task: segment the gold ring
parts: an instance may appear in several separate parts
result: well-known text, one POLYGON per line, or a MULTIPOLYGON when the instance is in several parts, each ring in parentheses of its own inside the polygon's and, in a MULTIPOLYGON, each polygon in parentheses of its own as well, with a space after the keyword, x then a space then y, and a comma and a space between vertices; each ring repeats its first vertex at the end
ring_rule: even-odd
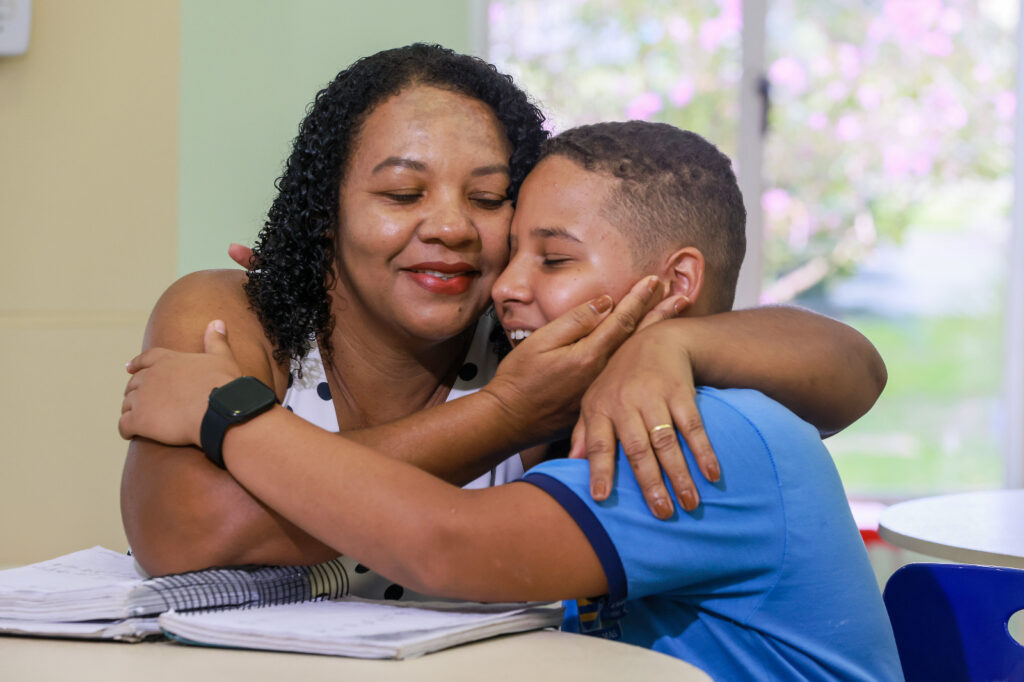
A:
POLYGON ((673 424, 665 423, 666 424, 661 424, 649 429, 649 434, 652 438, 655 433, 661 430, 666 429, 674 429, 673 424))

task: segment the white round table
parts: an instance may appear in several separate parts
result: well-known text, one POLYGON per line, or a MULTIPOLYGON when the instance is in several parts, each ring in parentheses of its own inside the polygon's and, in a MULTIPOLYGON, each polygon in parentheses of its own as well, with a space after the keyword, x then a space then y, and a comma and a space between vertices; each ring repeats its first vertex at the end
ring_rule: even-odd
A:
POLYGON ((882 539, 896 546, 923 554, 962 563, 1002 566, 1024 569, 1024 490, 1014 489, 963 493, 916 499, 890 506, 882 512, 879 525, 879 534, 882 539))

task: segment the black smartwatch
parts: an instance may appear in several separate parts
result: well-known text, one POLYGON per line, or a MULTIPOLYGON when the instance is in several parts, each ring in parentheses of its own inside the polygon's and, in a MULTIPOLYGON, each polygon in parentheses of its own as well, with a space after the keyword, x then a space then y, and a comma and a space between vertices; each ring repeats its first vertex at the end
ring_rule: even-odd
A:
POLYGON ((202 448, 209 460, 221 469, 226 469, 223 458, 222 445, 226 432, 229 427, 246 421, 266 411, 276 403, 274 391, 253 376, 243 376, 213 390, 210 394, 208 407, 201 424, 200 439, 202 448))

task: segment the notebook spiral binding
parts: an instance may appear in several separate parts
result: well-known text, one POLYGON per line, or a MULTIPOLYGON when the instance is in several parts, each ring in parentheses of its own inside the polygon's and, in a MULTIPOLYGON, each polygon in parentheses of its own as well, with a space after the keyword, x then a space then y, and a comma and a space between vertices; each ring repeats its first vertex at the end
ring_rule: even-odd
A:
POLYGON ((347 570, 339 558, 312 566, 260 566, 211 569, 147 579, 133 589, 129 597, 132 610, 137 613, 151 613, 159 605, 158 611, 194 611, 225 608, 246 608, 344 597, 350 593, 350 582, 347 570))

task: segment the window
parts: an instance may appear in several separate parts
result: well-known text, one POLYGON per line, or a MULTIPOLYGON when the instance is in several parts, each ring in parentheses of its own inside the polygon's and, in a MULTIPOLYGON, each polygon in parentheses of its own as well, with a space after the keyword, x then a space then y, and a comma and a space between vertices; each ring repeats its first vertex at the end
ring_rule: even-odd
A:
POLYGON ((805 0, 669 2, 507 0, 489 3, 490 59, 513 74, 551 116, 555 130, 598 120, 637 118, 664 121, 702 133, 737 161, 748 208, 753 280, 746 301, 793 302, 845 320, 870 337, 886 359, 891 380, 877 406, 857 424, 828 441, 849 492, 890 498, 991 486, 1014 481, 1022 461, 1022 339, 1008 349, 1009 324, 1024 325, 1009 299, 1024 300, 1024 276, 1012 286, 1007 254, 1024 240, 1011 229, 1018 6, 1014 0, 885 0, 871 4, 805 0), (770 98, 766 133, 759 136, 761 100, 754 91, 763 74, 770 98), (1013 419, 1008 411, 1007 396, 1018 396, 1013 419))

